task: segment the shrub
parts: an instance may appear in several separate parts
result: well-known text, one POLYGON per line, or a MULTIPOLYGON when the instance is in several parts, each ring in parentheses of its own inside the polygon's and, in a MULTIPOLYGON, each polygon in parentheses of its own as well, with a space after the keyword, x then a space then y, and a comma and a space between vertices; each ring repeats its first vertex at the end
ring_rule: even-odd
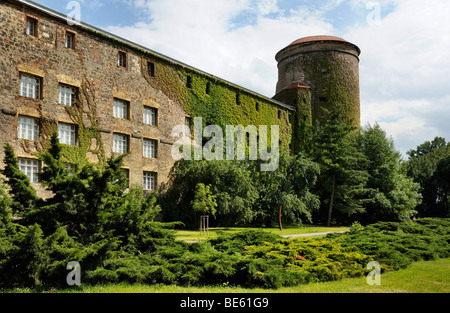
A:
POLYGON ((362 253, 373 256, 375 260, 381 263, 384 270, 394 270, 404 268, 414 261, 450 257, 450 219, 438 219, 424 218, 416 220, 416 222, 381 222, 369 225, 360 231, 344 235, 336 234, 328 235, 327 238, 343 237, 342 245, 347 246, 354 246, 362 253))

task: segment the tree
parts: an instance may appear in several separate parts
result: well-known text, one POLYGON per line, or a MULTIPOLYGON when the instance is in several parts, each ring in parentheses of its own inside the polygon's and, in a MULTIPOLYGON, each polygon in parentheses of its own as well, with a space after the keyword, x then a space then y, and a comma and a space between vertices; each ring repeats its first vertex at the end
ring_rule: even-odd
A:
POLYGON ((159 198, 159 202, 164 209, 164 219, 170 221, 180 221, 189 227, 196 225, 196 214, 192 209, 192 202, 194 199, 195 189, 199 183, 210 185, 210 189, 216 198, 217 208, 215 217, 216 225, 226 226, 239 225, 250 223, 254 219, 255 215, 252 208, 259 194, 257 188, 252 181, 251 170, 249 163, 242 161, 227 161, 213 160, 209 161, 203 160, 197 161, 181 160, 176 162, 169 176, 170 181, 164 188, 159 198))
POLYGON ((216 212, 217 203, 216 200, 216 196, 213 195, 211 191, 211 185, 206 186, 202 183, 198 183, 195 190, 195 194, 194 199, 191 203, 194 211, 201 214, 211 214, 214 216, 216 212))
POLYGON ((361 216, 365 223, 373 223, 379 221, 388 221, 403 220, 408 218, 414 214, 416 206, 420 203, 420 195, 418 192, 419 185, 406 176, 402 169, 401 162, 401 155, 395 149, 393 140, 387 137, 386 132, 376 123, 373 127, 370 124, 361 130, 358 140, 359 144, 359 148, 364 155, 367 161, 364 168, 369 175, 367 183, 368 193, 368 197, 364 204, 367 211, 361 216))
POLYGON ((441 215, 445 217, 450 217, 450 155, 439 161, 437 168, 433 176, 433 180, 437 188, 437 204, 442 208, 441 215))
POLYGON ((320 202, 318 197, 311 192, 312 189, 316 183, 320 170, 318 164, 305 157, 303 154, 291 155, 284 151, 280 152, 278 169, 274 171, 260 172, 256 170, 252 171, 255 184, 258 188, 260 196, 255 203, 254 209, 258 216, 260 224, 271 225, 275 218, 277 212, 279 214, 278 221, 281 229, 281 220, 288 223, 300 223, 305 222, 312 223, 312 212, 318 209, 320 202))
POLYGON ((445 203, 440 200, 438 183, 436 180, 435 173, 438 167, 439 162, 450 155, 450 142, 447 142, 443 137, 436 137, 431 141, 427 141, 420 145, 415 149, 408 151, 407 153, 409 157, 406 163, 407 175, 412 178, 416 182, 420 184, 420 192, 422 195, 422 203, 417 208, 418 213, 420 216, 441 217, 446 216, 447 212, 445 203))
POLYGON ((31 185, 29 180, 27 176, 21 172, 19 168, 18 161, 10 144, 6 142, 4 149, 5 154, 4 159, 5 168, 0 171, 0 173, 4 175, 10 188, 10 193, 12 196, 12 200, 13 202, 11 206, 14 214, 21 214, 27 209, 34 206, 38 200, 38 198, 34 189, 31 185))
POLYGON ((326 211, 326 224, 330 226, 332 219, 332 214, 335 209, 348 218, 351 214, 364 212, 363 202, 367 191, 365 187, 368 178, 368 174, 363 168, 366 161, 365 156, 357 149, 355 129, 347 123, 341 106, 337 106, 336 109, 329 114, 329 118, 324 126, 317 129, 313 135, 314 141, 314 145, 312 151, 312 156, 313 160, 320 164, 321 172, 317 186, 316 191, 321 198, 322 211, 326 211))

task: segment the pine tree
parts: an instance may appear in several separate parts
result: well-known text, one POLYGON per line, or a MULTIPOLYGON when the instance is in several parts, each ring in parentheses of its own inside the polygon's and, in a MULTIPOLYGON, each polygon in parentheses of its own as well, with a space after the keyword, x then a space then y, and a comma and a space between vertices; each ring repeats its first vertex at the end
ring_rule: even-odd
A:
POLYGON ((4 159, 5 168, 0 171, 0 173, 4 175, 10 188, 10 192, 13 202, 11 206, 14 214, 23 214, 24 211, 33 207, 39 199, 34 188, 32 187, 28 178, 25 174, 21 172, 18 163, 18 161, 10 144, 6 142, 4 149, 5 154, 4 159))
POLYGON ((420 198, 418 191, 418 184, 414 182, 404 174, 401 165, 401 156, 399 152, 395 150, 393 140, 388 138, 384 130, 377 123, 374 126, 368 125, 362 130, 359 139, 359 148, 366 157, 365 169, 369 175, 367 186, 369 189, 368 198, 365 203, 366 211, 363 217, 365 223, 373 223, 379 221, 388 221, 401 220, 409 217, 415 213, 415 207, 419 204, 420 198))
POLYGON ((329 114, 329 118, 326 124, 315 131, 314 136, 312 154, 313 159, 320 164, 321 172, 316 190, 321 197, 322 205, 322 210, 326 210, 326 223, 330 226, 332 219, 332 215, 335 209, 339 212, 344 214, 348 217, 355 213, 364 211, 363 202, 367 190, 365 187, 368 177, 367 172, 363 170, 363 166, 366 160, 363 154, 357 149, 355 129, 346 122, 341 106, 337 106, 335 110, 329 114))

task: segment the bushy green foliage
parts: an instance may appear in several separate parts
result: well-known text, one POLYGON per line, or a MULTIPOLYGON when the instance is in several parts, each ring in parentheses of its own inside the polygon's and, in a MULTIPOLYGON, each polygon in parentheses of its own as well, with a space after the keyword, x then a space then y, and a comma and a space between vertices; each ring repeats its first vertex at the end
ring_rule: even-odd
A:
POLYGON ((363 203, 367 196, 367 187, 368 173, 364 170, 364 166, 367 161, 364 155, 358 148, 356 144, 357 136, 353 127, 349 125, 342 106, 337 106, 336 109, 329 113, 329 117, 326 123, 321 127, 317 127, 313 135, 313 145, 311 153, 314 160, 320 165, 321 171, 315 191, 321 198, 321 208, 322 216, 326 216, 325 221, 329 226, 333 218, 337 213, 348 218, 352 214, 364 212, 364 208, 363 203))
POLYGON ((319 166, 302 155, 292 156, 284 152, 280 153, 278 170, 269 172, 260 172, 257 161, 208 161, 204 160, 198 161, 183 160, 176 162, 170 174, 171 185, 164 189, 159 199, 165 219, 169 221, 181 221, 188 227, 193 228, 197 225, 196 212, 193 206, 196 187, 200 184, 210 187, 210 193, 214 195, 217 206, 215 217, 213 221, 215 226, 230 226, 255 224, 268 225, 272 223, 279 204, 283 205, 283 220, 287 223, 295 223, 300 221, 311 222, 312 211, 318 208, 320 199, 310 191, 315 182, 319 173, 319 166))
MULTIPOLYGON (((6 175, 10 196, 6 192, 5 186, 0 186, 0 287, 29 286, 66 286, 67 264, 72 261, 80 262, 82 273, 82 280, 84 284, 125 282, 150 284, 157 283, 183 285, 209 285, 227 284, 249 287, 277 288, 315 281, 328 281, 365 274, 367 262, 375 260, 381 263, 383 269, 388 270, 405 267, 413 261, 450 256, 450 221, 446 219, 419 219, 415 222, 380 222, 345 234, 330 236, 323 239, 290 240, 262 231, 247 231, 230 235, 223 235, 213 240, 191 244, 175 240, 173 231, 169 229, 175 225, 155 222, 154 218, 159 210, 154 195, 144 196, 141 189, 133 188, 128 192, 121 169, 122 157, 109 159, 104 168, 87 165, 71 174, 62 166, 59 144, 54 135, 51 148, 41 156, 46 166, 41 176, 42 182, 54 195, 47 199, 34 198, 33 202, 18 202, 29 206, 19 219, 13 217, 14 202, 29 192, 28 188, 15 188, 19 186, 30 186, 26 176, 14 181, 11 177, 19 177, 15 171, 9 172, 11 176, 6 175)), ((14 168, 14 156, 12 152, 7 159, 9 168, 14 168)), ((300 176, 297 181, 308 178, 300 176)))
POLYGON ((350 246, 344 247, 339 243, 341 239, 329 240, 318 240, 314 239, 298 240, 290 240, 284 239, 279 240, 275 243, 265 243, 259 246, 254 245, 246 247, 244 254, 246 258, 268 261, 272 267, 269 273, 269 277, 266 278, 266 272, 260 270, 259 278, 263 283, 265 287, 273 287, 277 288, 283 286, 295 285, 301 283, 336 280, 346 277, 352 277, 362 275, 366 272, 365 265, 371 261, 371 257, 362 254, 356 250, 356 248, 350 246), (280 272, 281 277, 274 280, 274 272, 280 272))
POLYGON ((450 257, 450 219, 438 219, 424 218, 419 219, 414 222, 381 222, 367 226, 362 230, 343 235, 335 234, 327 236, 332 238, 337 237, 343 237, 342 245, 347 246, 356 246, 360 252, 371 256, 382 265, 382 268, 386 270, 394 270, 406 267, 412 262, 420 260, 429 260, 450 257))
POLYGON ((431 141, 426 141, 415 149, 409 150, 407 153, 409 157, 405 165, 409 177, 413 178, 415 182, 420 184, 420 192, 423 198, 422 202, 417 208, 418 216, 423 217, 450 217, 449 193, 450 195, 449 184, 450 171, 445 164, 450 164, 450 142, 447 142, 445 138, 440 137, 436 137, 431 141))
POLYGON ((421 201, 421 196, 419 192, 419 184, 414 182, 411 178, 407 177, 401 167, 401 156, 399 152, 395 150, 393 141, 387 137, 386 133, 377 123, 374 126, 368 125, 362 129, 358 139, 359 147, 365 156, 367 161, 363 169, 368 173, 367 189, 368 187, 367 198, 364 202, 365 212, 359 216, 360 221, 366 224, 373 223, 379 221, 392 221, 407 220, 416 213, 415 208, 421 201))

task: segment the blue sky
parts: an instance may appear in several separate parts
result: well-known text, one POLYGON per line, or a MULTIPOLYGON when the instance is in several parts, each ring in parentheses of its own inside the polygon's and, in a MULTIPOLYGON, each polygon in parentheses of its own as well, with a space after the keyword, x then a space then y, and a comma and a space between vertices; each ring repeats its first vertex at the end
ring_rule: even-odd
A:
MULTIPOLYGON (((359 46, 362 51, 360 59, 361 99, 361 119, 363 125, 379 123, 394 140, 397 149, 403 153, 436 136, 440 136, 450 140, 450 90, 449 86, 450 68, 450 0, 424 0, 295 0, 79 0, 82 21, 111 32, 190 65, 270 97, 274 96, 277 77, 277 67, 274 57, 277 52, 293 41, 301 37, 321 34, 339 36, 359 46)), ((68 0, 34 0, 39 3, 63 13, 69 13, 68 0)))

